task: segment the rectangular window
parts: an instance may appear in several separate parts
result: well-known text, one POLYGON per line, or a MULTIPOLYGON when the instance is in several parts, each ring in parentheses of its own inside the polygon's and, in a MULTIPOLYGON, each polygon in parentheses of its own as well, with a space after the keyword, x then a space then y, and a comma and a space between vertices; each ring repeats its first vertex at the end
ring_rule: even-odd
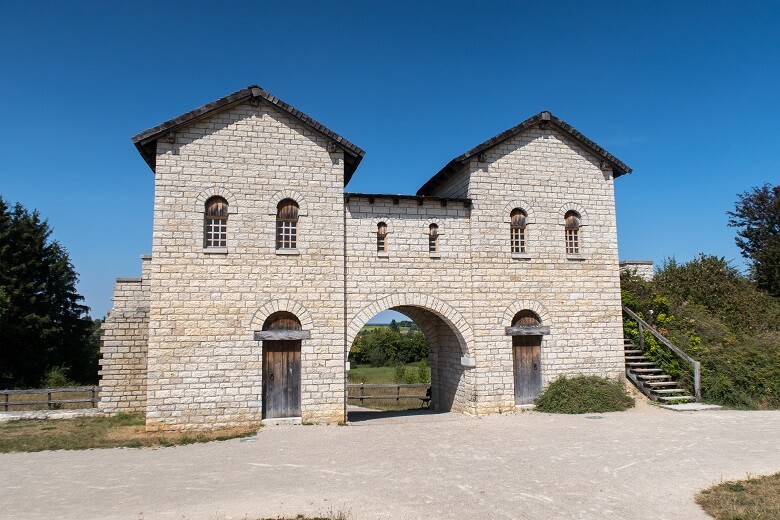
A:
POLYGON ((377 226, 376 242, 377 246, 377 253, 383 253, 387 252, 387 224, 384 222, 379 222, 377 226))
POLYGON ((207 218, 205 221, 205 248, 222 247, 227 247, 227 218, 207 218))
POLYGON ((511 230, 511 253, 516 254, 526 253, 526 245, 525 228, 512 227, 511 230))
POLYGON ((566 253, 569 255, 575 255, 579 254, 578 229, 566 229, 566 253))
POLYGON ((297 249, 297 221, 279 219, 277 222, 277 240, 276 249, 297 249))

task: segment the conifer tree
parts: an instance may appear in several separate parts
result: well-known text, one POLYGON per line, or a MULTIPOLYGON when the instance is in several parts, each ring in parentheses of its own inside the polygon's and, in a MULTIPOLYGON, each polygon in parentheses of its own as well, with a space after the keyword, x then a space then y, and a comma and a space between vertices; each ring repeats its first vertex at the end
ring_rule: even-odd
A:
POLYGON ((82 383, 96 382, 97 374, 97 355, 92 332, 92 321, 87 315, 88 308, 82 304, 84 298, 76 292, 77 275, 64 248, 51 238, 51 230, 47 222, 41 218, 37 211, 29 212, 20 203, 11 208, 0 196, 0 386, 27 387, 39 385, 48 371, 56 367, 68 369, 69 378, 82 383))

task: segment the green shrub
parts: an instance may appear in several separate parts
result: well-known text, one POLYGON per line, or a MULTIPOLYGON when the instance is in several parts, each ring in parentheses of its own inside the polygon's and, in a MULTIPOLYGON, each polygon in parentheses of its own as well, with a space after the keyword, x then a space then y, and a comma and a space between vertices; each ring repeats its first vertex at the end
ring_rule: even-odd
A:
POLYGON ((614 380, 592 376, 576 376, 570 379, 562 376, 552 382, 536 402, 536 409, 542 412, 575 414, 586 413, 596 413, 625 410, 634 406, 634 399, 628 395, 622 383, 614 380))
POLYGON ((405 365, 401 364, 397 364, 394 368, 394 374, 393 379, 395 383, 404 383, 406 378, 406 369, 405 365))
POLYGON ((429 365, 427 360, 424 360, 419 363, 418 372, 418 379, 420 383, 426 383, 430 382, 430 372, 429 365))
MULTIPOLYGON (((722 258, 702 255, 682 265, 667 259, 651 283, 627 274, 621 275, 621 290, 624 304, 652 325, 672 342, 701 363, 701 391, 704 402, 739 408, 758 409, 780 409, 780 300, 761 291, 722 258)), ((671 351, 645 332, 644 343, 646 356, 657 363, 684 386, 692 389, 692 370, 688 364, 677 359, 671 351)), ((624 334, 638 345, 638 328, 632 320, 625 319, 624 334)))
POLYGON ((42 381, 43 388, 63 388, 67 387, 78 386, 77 383, 72 380, 68 377, 69 367, 63 366, 54 366, 47 370, 42 381))

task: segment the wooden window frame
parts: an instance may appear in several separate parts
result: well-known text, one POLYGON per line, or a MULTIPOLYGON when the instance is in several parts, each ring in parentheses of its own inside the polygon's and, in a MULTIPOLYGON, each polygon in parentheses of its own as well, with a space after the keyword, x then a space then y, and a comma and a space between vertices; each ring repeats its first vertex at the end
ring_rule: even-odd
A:
POLYGON ((228 236, 228 228, 229 204, 224 197, 214 196, 205 201, 204 216, 203 249, 209 251, 217 251, 222 252, 227 250, 228 236))
POLYGON ((578 258, 582 257, 582 247, 580 230, 582 226, 580 214, 575 211, 571 210, 564 215, 565 243, 565 252, 568 257, 578 258))
POLYGON ((275 244, 275 248, 278 254, 293 253, 298 252, 299 236, 299 229, 300 207, 295 200, 287 198, 279 202, 277 206, 275 244))
POLYGON ((379 256, 388 255, 388 235, 387 226, 386 222, 382 221, 377 223, 376 240, 376 251, 379 256))
POLYGON ((513 257, 523 257, 528 255, 528 249, 527 232, 526 234, 528 216, 526 212, 519 208, 514 208, 510 214, 510 252, 513 257))
POLYGON ((439 227, 437 224, 433 223, 429 225, 428 242, 429 254, 433 256, 439 255, 440 253, 439 236, 440 238, 439 227))

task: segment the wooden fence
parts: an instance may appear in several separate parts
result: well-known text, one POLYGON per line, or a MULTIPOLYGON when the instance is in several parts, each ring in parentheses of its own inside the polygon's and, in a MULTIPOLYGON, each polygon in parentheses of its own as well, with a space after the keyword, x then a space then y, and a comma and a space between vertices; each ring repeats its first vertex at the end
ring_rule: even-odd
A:
POLYGON ((44 407, 50 410, 63 408, 63 405, 70 405, 80 403, 90 403, 89 408, 96 407, 99 399, 98 394, 101 389, 97 386, 84 386, 78 387, 39 389, 13 390, 0 390, 0 405, 5 412, 12 408, 17 411, 22 407, 26 409, 44 407), (85 394, 79 398, 66 399, 67 394, 85 394))
POLYGON ((347 398, 359 400, 362 406, 365 400, 395 400, 398 404, 403 399, 419 399, 425 402, 430 401, 430 394, 427 392, 430 387, 427 383, 421 384, 347 384, 347 398))

